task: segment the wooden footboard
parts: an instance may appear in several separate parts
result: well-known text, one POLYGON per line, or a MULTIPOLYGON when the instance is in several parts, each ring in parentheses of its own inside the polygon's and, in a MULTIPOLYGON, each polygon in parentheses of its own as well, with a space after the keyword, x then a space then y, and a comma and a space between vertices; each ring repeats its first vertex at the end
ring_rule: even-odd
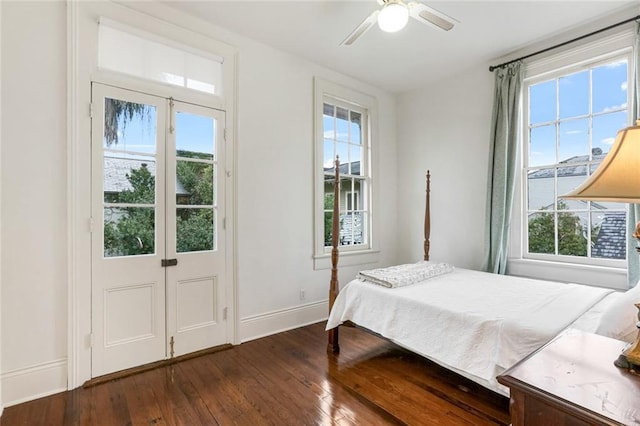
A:
MULTIPOLYGON (((333 215, 332 218, 332 243, 331 260, 332 264, 330 285, 329 292, 329 313, 330 313, 339 292, 338 270, 339 250, 338 250, 340 226, 340 211, 339 207, 340 193, 340 179, 339 168, 340 164, 338 155, 336 156, 335 165, 335 177, 333 215)), ((429 261, 430 239, 430 173, 427 169, 426 176, 426 198, 424 220, 424 260, 429 261)), ((327 352, 339 353, 339 326, 328 331, 328 343, 327 352)))

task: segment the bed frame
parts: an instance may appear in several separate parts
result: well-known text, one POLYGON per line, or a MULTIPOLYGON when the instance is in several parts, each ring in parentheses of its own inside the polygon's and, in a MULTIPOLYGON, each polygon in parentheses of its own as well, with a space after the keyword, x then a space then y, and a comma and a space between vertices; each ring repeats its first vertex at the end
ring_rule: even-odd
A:
MULTIPOLYGON (((336 155, 335 166, 334 205, 333 206, 332 227, 331 276, 329 290, 329 311, 330 313, 339 292, 338 269, 339 252, 338 248, 339 238, 340 208, 339 204, 340 196, 340 173, 339 168, 340 164, 339 157, 336 155)), ((424 252, 424 260, 429 261, 430 239, 430 173, 427 169, 426 176, 426 197, 424 221, 424 242, 423 246, 424 252)), ((339 326, 328 331, 328 344, 327 351, 336 354, 340 352, 339 343, 339 326)))

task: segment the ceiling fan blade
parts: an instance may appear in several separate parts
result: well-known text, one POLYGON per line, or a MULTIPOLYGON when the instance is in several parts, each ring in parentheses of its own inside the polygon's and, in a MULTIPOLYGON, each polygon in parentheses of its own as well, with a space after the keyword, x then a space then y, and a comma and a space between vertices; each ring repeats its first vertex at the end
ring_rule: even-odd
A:
POLYGON ((379 10, 373 12, 353 31, 339 44, 348 46, 352 44, 376 23, 379 10))
POLYGON ((414 2, 416 1, 407 3, 410 16, 415 19, 423 23, 448 31, 454 27, 454 22, 459 22, 454 19, 441 12, 438 11, 420 2, 414 2))

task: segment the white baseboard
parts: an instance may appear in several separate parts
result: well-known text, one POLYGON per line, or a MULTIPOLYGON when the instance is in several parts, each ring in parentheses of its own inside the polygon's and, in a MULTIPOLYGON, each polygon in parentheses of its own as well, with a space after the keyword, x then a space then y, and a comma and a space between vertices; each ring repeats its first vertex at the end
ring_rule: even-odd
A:
POLYGON ((65 391, 67 390, 67 358, 61 359, 37 365, 2 373, 1 377, 2 385, 2 406, 7 407, 46 396, 65 391))
POLYGON ((328 300, 316 303, 280 310, 245 318, 240 320, 239 330, 240 342, 244 342, 300 327, 326 320, 328 315, 328 300))

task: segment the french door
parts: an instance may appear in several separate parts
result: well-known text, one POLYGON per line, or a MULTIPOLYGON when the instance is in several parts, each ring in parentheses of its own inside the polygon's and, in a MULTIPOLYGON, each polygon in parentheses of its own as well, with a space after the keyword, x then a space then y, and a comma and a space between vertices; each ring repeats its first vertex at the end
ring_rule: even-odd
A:
POLYGON ((92 377, 184 354, 228 342, 225 303, 225 233, 223 224, 225 208, 224 143, 224 111, 213 109, 101 84, 93 83, 92 90, 92 377))

